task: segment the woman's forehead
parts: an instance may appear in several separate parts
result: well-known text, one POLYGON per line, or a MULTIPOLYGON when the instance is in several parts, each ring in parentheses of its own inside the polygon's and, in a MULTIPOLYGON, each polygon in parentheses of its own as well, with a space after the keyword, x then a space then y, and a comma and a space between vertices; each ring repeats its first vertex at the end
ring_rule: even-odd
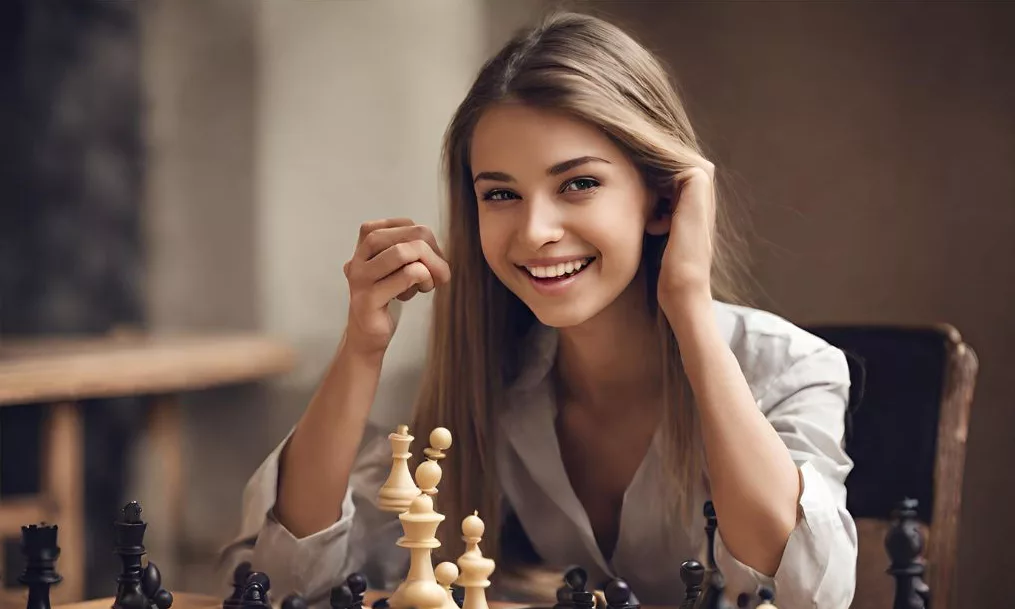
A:
POLYGON ((596 156, 612 162, 623 155, 613 142, 594 126, 562 112, 515 104, 496 106, 486 110, 480 118, 473 132, 470 148, 470 163, 474 172, 537 172, 543 175, 547 168, 566 160, 584 156, 596 156))

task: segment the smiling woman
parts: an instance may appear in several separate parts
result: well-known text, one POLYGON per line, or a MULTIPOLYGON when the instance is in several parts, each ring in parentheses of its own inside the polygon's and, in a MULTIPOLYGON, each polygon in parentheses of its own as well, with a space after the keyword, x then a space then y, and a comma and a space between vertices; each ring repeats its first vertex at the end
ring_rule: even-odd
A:
MULTIPOLYGON (((714 553, 729 595, 754 594, 760 585, 774 588, 785 607, 848 608, 854 589, 857 532, 845 506, 844 480, 852 465, 841 445, 850 375, 842 352, 775 315, 735 304, 735 255, 714 184, 715 168, 702 154, 680 100, 656 58, 620 29, 589 16, 563 12, 521 32, 484 66, 447 130, 443 156, 449 189, 447 241, 439 245, 431 229, 404 218, 378 220, 361 226, 358 249, 345 266, 351 294, 348 324, 332 365, 300 421, 251 479, 245 499, 245 531, 227 551, 229 564, 248 559, 273 574, 273 590, 295 590, 318 600, 349 571, 369 570, 377 587, 393 587, 405 574, 405 557, 396 545, 402 526, 427 519, 425 497, 413 499, 410 513, 377 498, 392 466, 410 440, 405 429, 371 443, 358 453, 394 323, 388 304, 435 289, 432 334, 411 430, 451 429, 454 455, 442 461, 438 508, 450 524, 420 543, 448 558, 462 554, 460 527, 477 509, 486 524, 482 551, 497 559, 500 576, 518 565, 518 530, 523 530, 540 562, 547 566, 584 565, 595 582, 622 574, 642 604, 678 604, 681 559, 698 556, 704 542, 701 505, 709 499, 719 520, 714 553)), ((408 484, 408 497, 436 491, 408 484)), ((411 577, 430 571, 415 561, 411 577)), ((391 480, 409 478, 400 464, 391 480)))

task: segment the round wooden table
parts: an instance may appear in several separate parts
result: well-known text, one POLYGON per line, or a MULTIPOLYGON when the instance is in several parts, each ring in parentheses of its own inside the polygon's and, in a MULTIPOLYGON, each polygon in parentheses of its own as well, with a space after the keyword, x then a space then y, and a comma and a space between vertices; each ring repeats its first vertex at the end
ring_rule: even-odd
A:
POLYGON ((182 393, 220 386, 257 381, 292 370, 296 354, 288 344, 266 337, 248 334, 177 336, 158 336, 124 333, 106 336, 0 339, 0 406, 36 404, 47 409, 42 438, 42 477, 39 495, 0 501, 0 536, 17 538, 23 525, 45 522, 58 524, 61 553, 58 569, 65 580, 50 593, 54 604, 76 601, 83 597, 85 549, 83 508, 84 456, 81 402, 90 399, 141 396, 153 397, 153 413, 147 433, 158 456, 165 495, 175 503, 167 507, 171 520, 165 526, 178 532, 182 515, 183 482, 181 420, 175 397, 182 393))

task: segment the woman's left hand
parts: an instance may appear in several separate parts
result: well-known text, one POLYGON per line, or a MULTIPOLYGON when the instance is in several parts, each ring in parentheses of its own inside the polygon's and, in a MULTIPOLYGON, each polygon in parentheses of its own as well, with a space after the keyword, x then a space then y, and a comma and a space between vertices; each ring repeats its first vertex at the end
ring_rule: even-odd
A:
POLYGON ((714 184, 714 164, 698 156, 697 163, 675 176, 673 198, 676 202, 669 220, 669 233, 663 255, 658 286, 658 299, 663 310, 674 323, 673 315, 679 315, 695 305, 711 301, 711 272, 713 256, 713 241, 715 229, 716 207, 714 184))

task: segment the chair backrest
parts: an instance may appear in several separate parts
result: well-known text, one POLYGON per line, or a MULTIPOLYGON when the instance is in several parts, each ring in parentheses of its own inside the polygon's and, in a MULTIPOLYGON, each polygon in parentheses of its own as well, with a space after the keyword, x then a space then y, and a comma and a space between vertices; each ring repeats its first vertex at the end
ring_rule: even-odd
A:
POLYGON ((904 497, 918 500, 917 517, 926 530, 927 582, 935 609, 956 609, 955 585, 959 522, 969 415, 978 367, 976 355, 952 326, 873 326, 825 325, 806 328, 846 352, 852 374, 851 407, 848 417, 846 446, 855 466, 847 481, 847 507, 857 522, 860 535, 857 590, 854 608, 891 608, 895 582, 886 574, 888 559, 884 543, 893 509, 904 497))

